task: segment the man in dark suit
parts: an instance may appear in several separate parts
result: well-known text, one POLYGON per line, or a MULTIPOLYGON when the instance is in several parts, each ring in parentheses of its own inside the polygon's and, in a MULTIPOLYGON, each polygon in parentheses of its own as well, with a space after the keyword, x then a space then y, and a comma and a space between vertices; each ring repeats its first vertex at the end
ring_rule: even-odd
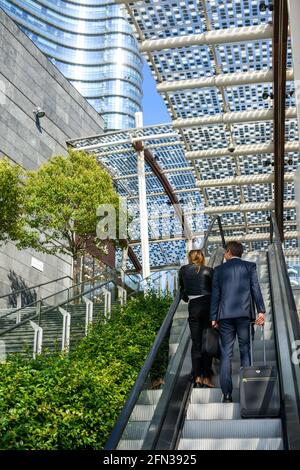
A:
POLYGON ((219 329, 220 335, 221 360, 220 367, 220 383, 223 394, 223 402, 226 403, 232 402, 232 395, 231 361, 236 336, 238 336, 241 362, 241 367, 250 365, 250 321, 254 321, 258 325, 263 325, 264 321, 265 307, 258 280, 255 263, 242 260, 243 246, 237 242, 233 241, 227 243, 224 256, 226 263, 216 268, 213 279, 210 318, 212 322, 212 326, 219 329), (254 300, 258 314, 255 320, 254 300))

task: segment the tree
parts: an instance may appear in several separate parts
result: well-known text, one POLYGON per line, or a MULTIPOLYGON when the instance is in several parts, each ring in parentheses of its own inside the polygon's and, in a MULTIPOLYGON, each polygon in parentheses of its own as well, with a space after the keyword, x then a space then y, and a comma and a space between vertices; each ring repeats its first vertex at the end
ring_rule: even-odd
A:
POLYGON ((23 170, 18 166, 6 158, 1 158, 0 161, 0 242, 6 243, 9 239, 14 240, 18 239, 20 237, 22 230, 22 216, 24 196, 24 187, 22 182, 23 170))
MULTIPOLYGON (((25 189, 26 197, 25 196, 27 233, 20 243, 22 247, 29 246, 44 253, 55 254, 61 253, 72 256, 75 267, 77 259, 84 253, 86 242, 94 235, 99 248, 104 245, 104 241, 96 238, 96 228, 98 220, 97 209, 100 205, 109 204, 115 209, 117 216, 119 212, 119 197, 113 186, 112 180, 108 172, 97 163, 95 156, 74 150, 69 150, 67 156, 54 156, 37 170, 28 173, 25 189)), ((74 282, 78 281, 75 270, 74 282)))

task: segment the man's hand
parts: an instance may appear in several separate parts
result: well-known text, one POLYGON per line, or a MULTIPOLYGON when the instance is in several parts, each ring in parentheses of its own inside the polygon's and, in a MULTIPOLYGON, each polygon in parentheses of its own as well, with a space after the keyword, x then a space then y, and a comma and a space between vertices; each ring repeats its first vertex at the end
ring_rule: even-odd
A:
POLYGON ((256 319, 255 323, 256 325, 263 326, 265 321, 265 314, 263 313, 259 313, 256 319))
POLYGON ((212 323, 212 327, 214 328, 218 328, 218 323, 219 322, 215 321, 210 322, 212 323))

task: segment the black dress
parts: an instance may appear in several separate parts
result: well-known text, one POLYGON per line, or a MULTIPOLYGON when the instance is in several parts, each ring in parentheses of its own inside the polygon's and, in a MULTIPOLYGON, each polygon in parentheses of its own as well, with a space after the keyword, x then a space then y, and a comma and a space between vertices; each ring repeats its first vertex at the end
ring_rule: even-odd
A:
POLYGON ((209 377, 212 375, 212 358, 206 354, 201 354, 202 344, 202 335, 203 329, 210 326, 210 308, 212 284, 213 269, 207 266, 201 266, 198 273, 199 267, 193 264, 188 264, 180 268, 179 273, 179 284, 183 300, 187 301, 189 296, 202 295, 199 297, 189 300, 188 309, 189 315, 188 319, 191 333, 192 345, 191 353, 193 373, 194 377, 200 376, 209 377))

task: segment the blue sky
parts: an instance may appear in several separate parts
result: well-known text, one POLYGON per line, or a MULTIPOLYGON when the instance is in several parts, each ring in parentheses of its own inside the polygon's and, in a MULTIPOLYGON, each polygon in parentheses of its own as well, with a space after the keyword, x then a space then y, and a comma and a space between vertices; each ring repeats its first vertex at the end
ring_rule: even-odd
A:
POLYGON ((169 114, 163 100, 156 90, 156 85, 155 81, 152 76, 151 72, 146 62, 145 61, 143 71, 144 76, 143 89, 144 94, 142 103, 143 109, 143 122, 144 126, 158 124, 166 123, 171 121, 169 114))

